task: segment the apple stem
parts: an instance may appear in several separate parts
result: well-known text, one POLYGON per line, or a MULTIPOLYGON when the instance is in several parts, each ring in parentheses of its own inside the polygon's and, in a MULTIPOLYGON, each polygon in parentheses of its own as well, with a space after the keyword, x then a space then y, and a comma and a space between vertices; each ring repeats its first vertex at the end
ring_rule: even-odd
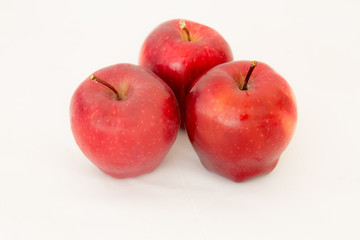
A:
POLYGON ((243 84, 241 88, 241 90, 247 90, 247 85, 250 77, 253 71, 257 64, 257 61, 253 61, 252 60, 251 65, 246 76, 243 84))
POLYGON ((190 34, 186 26, 186 24, 184 20, 180 20, 179 23, 180 27, 186 34, 187 39, 185 40, 190 41, 191 41, 190 34))
POLYGON ((116 96, 116 100, 120 101, 121 99, 121 98, 117 90, 111 85, 107 82, 97 77, 96 75, 92 74, 90 77, 94 82, 102 84, 109 88, 115 95, 116 96))

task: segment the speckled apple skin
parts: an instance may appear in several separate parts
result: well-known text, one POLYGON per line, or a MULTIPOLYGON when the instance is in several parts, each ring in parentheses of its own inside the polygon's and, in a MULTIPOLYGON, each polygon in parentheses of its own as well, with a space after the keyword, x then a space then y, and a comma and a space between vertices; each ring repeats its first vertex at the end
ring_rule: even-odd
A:
POLYGON ((251 76, 248 85, 248 90, 242 91, 240 88, 250 67, 251 61, 237 61, 219 65, 210 70, 199 79, 194 84, 187 97, 186 112, 186 129, 190 140, 203 165, 209 170, 219 174, 234 181, 239 182, 270 172, 275 168, 282 153, 290 142, 296 126, 297 118, 297 109, 294 94, 287 82, 283 78, 267 65, 263 63, 258 63, 251 76))
POLYGON ((120 101, 115 100, 113 92, 104 85, 92 81, 90 77, 86 78, 76 90, 72 97, 70 106, 71 128, 76 142, 86 157, 105 173, 116 178, 124 178, 135 177, 153 171, 162 161, 175 140, 179 125, 179 112, 176 99, 170 88, 157 76, 145 68, 129 64, 118 64, 98 70, 94 73, 97 77, 109 83, 120 92, 127 92, 126 98, 120 101))
POLYGON ((142 46, 139 59, 139 64, 144 67, 152 71, 168 84, 175 94, 179 104, 182 122, 184 121, 185 113, 185 97, 193 81, 203 73, 216 65, 233 60, 232 52, 229 45, 220 34, 211 28, 185 19, 186 26, 189 30, 192 41, 187 41, 184 39, 185 33, 179 26, 179 19, 175 19, 164 23, 160 25, 149 34, 142 46))

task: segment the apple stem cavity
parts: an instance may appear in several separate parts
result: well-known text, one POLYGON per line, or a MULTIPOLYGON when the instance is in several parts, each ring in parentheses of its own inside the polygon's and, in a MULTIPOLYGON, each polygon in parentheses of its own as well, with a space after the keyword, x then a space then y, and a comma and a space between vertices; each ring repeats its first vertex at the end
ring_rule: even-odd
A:
POLYGON ((246 76, 243 84, 240 90, 247 90, 247 85, 251 75, 253 71, 257 64, 257 61, 253 61, 252 60, 251 65, 246 76))
POLYGON ((186 24, 184 20, 180 20, 179 23, 180 28, 186 33, 186 41, 191 41, 190 34, 186 26, 186 24))
POLYGON ((107 82, 97 77, 96 75, 92 74, 90 77, 94 82, 102 84, 107 87, 114 93, 116 97, 114 98, 118 101, 122 100, 121 99, 119 92, 111 85, 107 82))

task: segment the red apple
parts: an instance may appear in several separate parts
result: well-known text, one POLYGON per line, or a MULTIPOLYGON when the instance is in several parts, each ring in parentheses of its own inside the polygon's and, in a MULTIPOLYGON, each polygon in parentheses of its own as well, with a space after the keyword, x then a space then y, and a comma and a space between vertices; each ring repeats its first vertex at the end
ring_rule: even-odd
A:
POLYGON ((287 82, 278 74, 266 64, 246 61, 237 61, 219 65, 210 70, 195 82, 188 95, 186 105, 186 129, 190 140, 203 165, 209 170, 219 174, 234 181, 239 182, 260 175, 268 173, 274 169, 282 153, 290 141, 295 129, 297 118, 297 109, 294 94, 287 82))
POLYGON ((78 145, 87 158, 93 162, 97 167, 107 174, 117 178, 135 177, 139 175, 153 171, 162 161, 175 140, 179 125, 179 113, 176 99, 170 88, 157 76, 145 68, 129 64, 117 64, 99 70, 82 82, 73 95, 70 106, 71 126, 74 137, 78 145))
POLYGON ((183 125, 185 108, 185 97, 193 81, 200 75, 211 68, 219 64, 233 60, 232 52, 228 44, 219 33, 211 28, 192 21, 178 19, 165 22, 152 31, 143 44, 140 54, 139 61, 140 65, 147 68, 155 73, 169 85, 175 94, 178 101, 183 125))

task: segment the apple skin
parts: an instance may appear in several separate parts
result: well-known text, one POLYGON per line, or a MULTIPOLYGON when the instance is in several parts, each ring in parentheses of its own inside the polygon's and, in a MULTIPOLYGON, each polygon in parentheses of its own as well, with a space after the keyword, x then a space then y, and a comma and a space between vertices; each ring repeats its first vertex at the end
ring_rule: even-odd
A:
POLYGON ((170 88, 158 77, 147 69, 130 64, 118 64, 95 71, 94 75, 110 84, 122 95, 127 96, 119 101, 115 99, 115 94, 107 87, 88 78, 80 84, 73 95, 70 106, 71 128, 76 142, 86 157, 105 173, 116 178, 129 178, 153 171, 162 161, 174 142, 179 128, 179 112, 176 99, 170 88))
POLYGON ((185 20, 186 25, 191 37, 191 41, 186 40, 186 33, 180 28, 179 23, 180 19, 174 19, 166 22, 160 25, 151 32, 144 42, 142 46, 139 58, 139 65, 151 70, 169 85, 173 91, 178 101, 181 115, 181 126, 183 127, 185 112, 185 98, 190 86, 197 77, 218 64, 228 62, 233 60, 232 52, 229 45, 220 34, 211 28, 201 24, 187 20, 185 20))
POLYGON ((297 119, 297 108, 294 94, 287 82, 283 78, 267 65, 259 62, 250 76, 247 90, 240 90, 251 64, 249 61, 236 61, 219 65, 210 70, 195 82, 187 97, 186 108, 186 129, 191 143, 205 168, 211 171, 237 182, 241 182, 251 178, 271 172, 276 166, 281 155, 289 143, 295 130, 297 119))

